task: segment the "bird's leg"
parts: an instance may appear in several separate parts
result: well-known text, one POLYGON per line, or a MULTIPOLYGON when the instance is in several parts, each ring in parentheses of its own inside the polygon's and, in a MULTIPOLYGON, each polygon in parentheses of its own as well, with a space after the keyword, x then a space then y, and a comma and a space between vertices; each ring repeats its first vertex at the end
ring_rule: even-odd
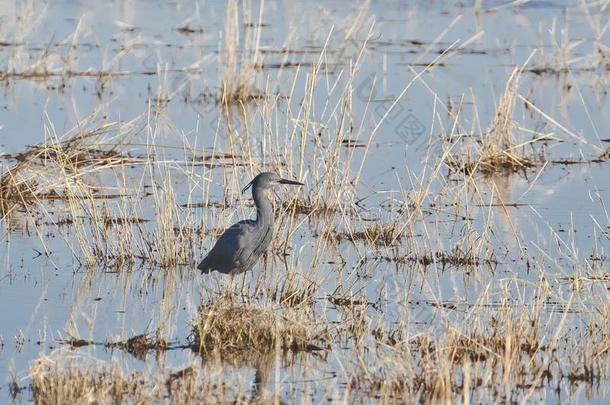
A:
POLYGON ((246 272, 244 272, 242 277, 242 281, 240 291, 240 295, 242 296, 242 300, 246 302, 246 303, 248 302, 248 298, 247 294, 245 290, 245 286, 246 272))
POLYGON ((233 274, 230 274, 230 280, 229 284, 224 292, 224 294, 228 297, 230 302, 233 302, 235 294, 235 278, 233 274))
POLYGON ((221 286, 217 277, 214 277, 214 279, 216 286, 217 293, 218 295, 222 295, 222 290, 221 286))

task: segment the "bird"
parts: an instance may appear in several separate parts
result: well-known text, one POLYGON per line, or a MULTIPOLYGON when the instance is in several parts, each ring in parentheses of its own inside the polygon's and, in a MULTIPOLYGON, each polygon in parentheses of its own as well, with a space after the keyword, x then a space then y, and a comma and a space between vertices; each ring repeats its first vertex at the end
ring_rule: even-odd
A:
POLYGON ((242 193, 251 188, 253 198, 256 208, 256 219, 243 220, 226 229, 206 256, 198 265, 198 269, 204 274, 216 271, 220 273, 234 275, 246 272, 252 268, 267 249, 273 237, 274 219, 274 212, 271 195, 272 187, 282 184, 304 186, 301 182, 285 179, 272 172, 264 172, 259 174, 243 188, 242 193))

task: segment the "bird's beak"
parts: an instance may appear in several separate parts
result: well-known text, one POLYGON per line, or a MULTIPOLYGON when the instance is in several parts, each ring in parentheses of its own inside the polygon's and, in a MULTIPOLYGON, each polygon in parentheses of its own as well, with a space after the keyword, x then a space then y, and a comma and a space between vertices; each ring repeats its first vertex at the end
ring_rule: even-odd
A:
POLYGON ((246 192, 252 185, 252 181, 246 185, 242 190, 242 194, 246 192))
POLYGON ((297 185, 303 186, 305 184, 303 183, 286 179, 281 179, 278 181, 280 184, 297 185))

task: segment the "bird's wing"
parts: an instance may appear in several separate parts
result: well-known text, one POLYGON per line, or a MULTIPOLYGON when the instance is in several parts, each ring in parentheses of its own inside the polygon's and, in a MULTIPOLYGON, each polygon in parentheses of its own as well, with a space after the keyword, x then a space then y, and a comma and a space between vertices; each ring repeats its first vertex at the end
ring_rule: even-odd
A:
POLYGON ((211 270, 216 270, 224 273, 228 273, 244 264, 240 260, 245 256, 249 256, 248 249, 252 248, 248 242, 253 239, 255 228, 255 222, 251 220, 244 220, 233 225, 224 231, 208 254, 199 265, 198 268, 203 272, 208 272, 211 270))

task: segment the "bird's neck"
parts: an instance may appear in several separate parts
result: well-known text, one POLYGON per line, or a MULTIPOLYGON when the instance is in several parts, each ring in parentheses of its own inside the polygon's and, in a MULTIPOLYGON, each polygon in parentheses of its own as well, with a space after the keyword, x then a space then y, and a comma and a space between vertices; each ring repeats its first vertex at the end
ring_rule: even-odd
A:
POLYGON ((268 227, 266 226, 272 227, 274 222, 274 214, 273 205, 270 198, 266 191, 255 189, 253 192, 253 198, 256 206, 257 212, 257 216, 256 221, 259 226, 268 227))

